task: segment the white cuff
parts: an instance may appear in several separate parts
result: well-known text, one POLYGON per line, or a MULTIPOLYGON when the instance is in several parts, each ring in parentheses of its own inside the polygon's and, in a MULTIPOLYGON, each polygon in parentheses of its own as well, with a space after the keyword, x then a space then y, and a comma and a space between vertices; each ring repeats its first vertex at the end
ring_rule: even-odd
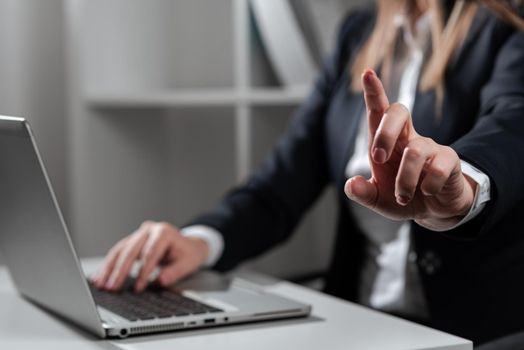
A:
POLYGON ((193 225, 181 229, 181 233, 185 236, 189 237, 193 237, 203 239, 208 245, 209 253, 207 259, 204 264, 205 267, 210 267, 214 265, 219 259, 223 253, 224 245, 224 241, 222 235, 215 229, 211 227, 203 225, 193 225))
POLYGON ((451 228, 452 229, 457 227, 471 220, 477 216, 482 210, 485 206, 486 202, 490 200, 490 180, 488 176, 480 170, 472 165, 465 161, 461 160, 461 165, 462 173, 470 178, 477 183, 474 200, 469 212, 462 220, 451 228))

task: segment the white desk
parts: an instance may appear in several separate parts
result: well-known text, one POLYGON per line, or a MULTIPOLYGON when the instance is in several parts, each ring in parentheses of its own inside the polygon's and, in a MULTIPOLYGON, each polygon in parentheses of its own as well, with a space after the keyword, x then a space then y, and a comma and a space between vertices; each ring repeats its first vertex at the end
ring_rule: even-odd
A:
MULTIPOLYGON (((5 268, 0 266, 0 349, 22 349, 59 350, 110 349, 199 350, 219 349, 236 350, 273 350, 284 349, 317 350, 321 349, 394 350, 406 349, 471 350, 473 345, 469 341, 358 306, 288 282, 276 281, 252 275, 250 279, 262 282, 267 290, 313 305, 313 313, 309 318, 214 328, 203 330, 186 331, 108 341, 100 340, 49 314, 23 299, 17 294, 5 268)), ((92 261, 86 264, 86 270, 92 270, 93 265, 92 261)))

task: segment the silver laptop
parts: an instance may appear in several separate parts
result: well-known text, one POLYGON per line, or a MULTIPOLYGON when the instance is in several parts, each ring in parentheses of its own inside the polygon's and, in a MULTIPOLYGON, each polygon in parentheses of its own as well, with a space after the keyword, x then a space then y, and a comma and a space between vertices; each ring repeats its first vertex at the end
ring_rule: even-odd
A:
POLYGON ((135 294, 125 288, 121 293, 110 293, 97 290, 90 285, 82 270, 36 145, 33 134, 26 120, 22 118, 0 116, 0 248, 18 291, 26 298, 46 309, 101 337, 126 337, 130 335, 224 325, 245 322, 305 316, 310 313, 310 306, 265 292, 261 287, 237 278, 230 279, 209 271, 200 272, 169 289, 150 287, 143 293, 135 294))

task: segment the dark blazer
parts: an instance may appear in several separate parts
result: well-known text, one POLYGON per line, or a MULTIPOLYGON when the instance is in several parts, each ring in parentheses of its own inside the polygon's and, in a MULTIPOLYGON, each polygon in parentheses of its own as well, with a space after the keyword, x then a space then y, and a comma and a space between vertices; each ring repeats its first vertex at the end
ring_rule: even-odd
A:
MULTIPOLYGON (((436 123, 434 92, 417 94, 413 115, 416 131, 444 145, 451 145, 461 157, 486 173, 491 179, 491 200, 478 217, 456 229, 442 233, 434 232, 412 223, 412 236, 421 278, 431 317, 428 325, 479 342, 483 342, 524 328, 524 140, 524 35, 483 10, 478 15, 461 50, 451 63, 446 75, 442 118, 436 123)), ((328 185, 335 186, 338 194, 338 223, 336 243, 325 291, 330 294, 355 301, 357 293, 358 273, 362 263, 364 238, 348 206, 348 201, 343 191, 345 180, 344 169, 352 153, 360 119, 364 113, 363 96, 349 92, 348 66, 371 31, 374 21, 374 10, 363 10, 349 15, 341 27, 335 52, 327 61, 309 97, 298 111, 287 132, 273 152, 245 184, 229 193, 214 210, 198 218, 192 223, 212 226, 223 234, 225 241, 224 254, 215 266, 220 270, 230 269, 242 261, 260 254, 288 238, 303 215, 328 185)))

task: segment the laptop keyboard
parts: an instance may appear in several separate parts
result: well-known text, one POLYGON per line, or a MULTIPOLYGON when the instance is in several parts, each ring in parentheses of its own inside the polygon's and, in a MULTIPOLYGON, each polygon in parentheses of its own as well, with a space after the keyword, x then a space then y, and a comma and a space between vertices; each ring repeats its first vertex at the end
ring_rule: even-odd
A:
POLYGON ((176 316, 183 316, 222 312, 223 310, 208 305, 186 297, 179 293, 154 286, 149 286, 146 290, 139 294, 132 292, 133 280, 129 279, 125 284, 121 292, 115 293, 99 290, 90 283, 90 289, 96 303, 97 304, 131 321, 144 320, 149 320, 157 318, 166 318, 176 316))

